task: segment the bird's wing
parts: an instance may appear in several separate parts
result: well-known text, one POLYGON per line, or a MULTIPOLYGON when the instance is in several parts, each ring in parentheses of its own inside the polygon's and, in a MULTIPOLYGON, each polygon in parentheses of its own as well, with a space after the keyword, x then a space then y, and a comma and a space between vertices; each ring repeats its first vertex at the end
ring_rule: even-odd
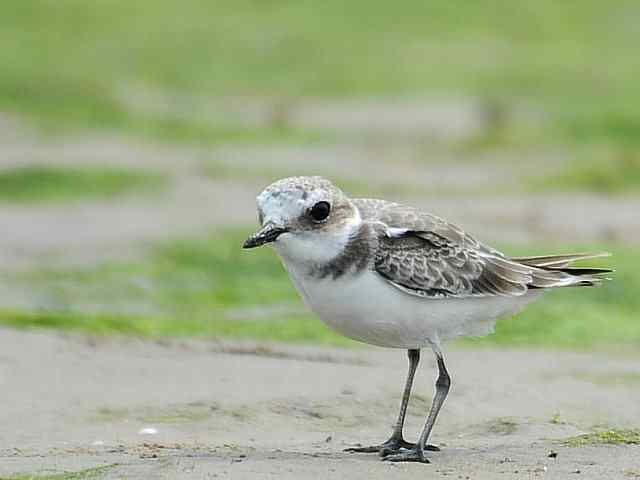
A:
POLYGON ((396 228, 389 228, 379 235, 374 266, 375 270, 394 286, 411 294, 423 297, 463 297, 497 295, 518 296, 525 294, 532 281, 532 268, 511 261, 503 256, 453 242, 436 232, 396 228))
POLYGON ((356 199, 355 203, 364 220, 375 226, 378 239, 373 268, 392 285, 412 295, 428 298, 495 296, 519 296, 525 294, 529 288, 546 288, 584 284, 588 280, 557 270, 551 270, 521 263, 504 255, 500 252, 482 244, 460 228, 437 217, 406 206, 374 199, 356 199))

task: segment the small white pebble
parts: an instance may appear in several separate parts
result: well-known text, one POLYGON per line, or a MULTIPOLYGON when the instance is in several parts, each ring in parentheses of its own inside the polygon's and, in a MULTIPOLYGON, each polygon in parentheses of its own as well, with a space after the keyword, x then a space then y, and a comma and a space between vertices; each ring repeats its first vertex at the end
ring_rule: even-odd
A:
POLYGON ((100 440, 94 440, 91 445, 94 446, 102 446, 106 443, 104 441, 100 440))
POLYGON ((143 435, 154 435, 158 433, 157 429, 150 427, 146 427, 139 430, 138 434, 143 435))

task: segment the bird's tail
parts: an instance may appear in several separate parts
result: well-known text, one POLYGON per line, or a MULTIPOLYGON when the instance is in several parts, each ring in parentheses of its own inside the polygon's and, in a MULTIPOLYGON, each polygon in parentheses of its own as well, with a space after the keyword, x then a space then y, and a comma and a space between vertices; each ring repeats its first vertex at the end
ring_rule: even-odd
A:
POLYGON ((514 257, 510 260, 533 268, 532 271, 532 281, 529 287, 538 288, 549 288, 571 286, 596 286, 606 279, 603 275, 614 272, 612 269, 604 268, 572 267, 571 264, 576 261, 611 256, 609 252, 569 254, 523 257, 514 257))

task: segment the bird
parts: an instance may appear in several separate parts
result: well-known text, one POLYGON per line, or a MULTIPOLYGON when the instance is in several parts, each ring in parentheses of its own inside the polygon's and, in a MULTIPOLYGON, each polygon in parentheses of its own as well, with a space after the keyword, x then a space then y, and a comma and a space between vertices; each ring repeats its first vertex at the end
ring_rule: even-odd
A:
POLYGON ((380 199, 350 197, 326 178, 318 176, 298 176, 280 179, 266 187, 256 198, 260 229, 245 240, 243 248, 248 249, 266 245, 273 246, 301 297, 311 310, 330 327, 346 337, 375 346, 407 350, 409 365, 398 416, 390 438, 378 445, 345 449, 351 452, 377 452, 385 461, 430 463, 426 452, 440 450, 427 442, 451 385, 451 377, 446 367, 442 346, 443 342, 462 336, 482 336, 493 332, 496 320, 516 313, 549 290, 561 287, 596 286, 610 269, 572 267, 574 261, 608 256, 608 252, 511 257, 479 241, 459 227, 436 216, 413 207, 380 199), (438 372, 433 400, 423 428, 416 443, 406 441, 403 435, 404 421, 415 375, 423 348, 430 348, 435 356, 438 372))

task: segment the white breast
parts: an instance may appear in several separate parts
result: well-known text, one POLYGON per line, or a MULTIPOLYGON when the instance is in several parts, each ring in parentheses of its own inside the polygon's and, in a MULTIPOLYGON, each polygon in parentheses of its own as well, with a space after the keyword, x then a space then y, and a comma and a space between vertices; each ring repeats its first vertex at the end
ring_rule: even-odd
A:
POLYGON ((394 288, 376 272, 368 270, 357 274, 345 275, 337 279, 328 278, 320 280, 307 276, 305 270, 285 260, 285 265, 294 284, 310 308, 328 325, 345 336, 367 343, 385 347, 402 348, 420 348, 439 341, 462 336, 480 336, 492 332, 497 318, 515 313, 527 304, 538 297, 540 293, 532 293, 519 297, 487 297, 456 299, 447 298, 429 299, 416 297, 394 288))

